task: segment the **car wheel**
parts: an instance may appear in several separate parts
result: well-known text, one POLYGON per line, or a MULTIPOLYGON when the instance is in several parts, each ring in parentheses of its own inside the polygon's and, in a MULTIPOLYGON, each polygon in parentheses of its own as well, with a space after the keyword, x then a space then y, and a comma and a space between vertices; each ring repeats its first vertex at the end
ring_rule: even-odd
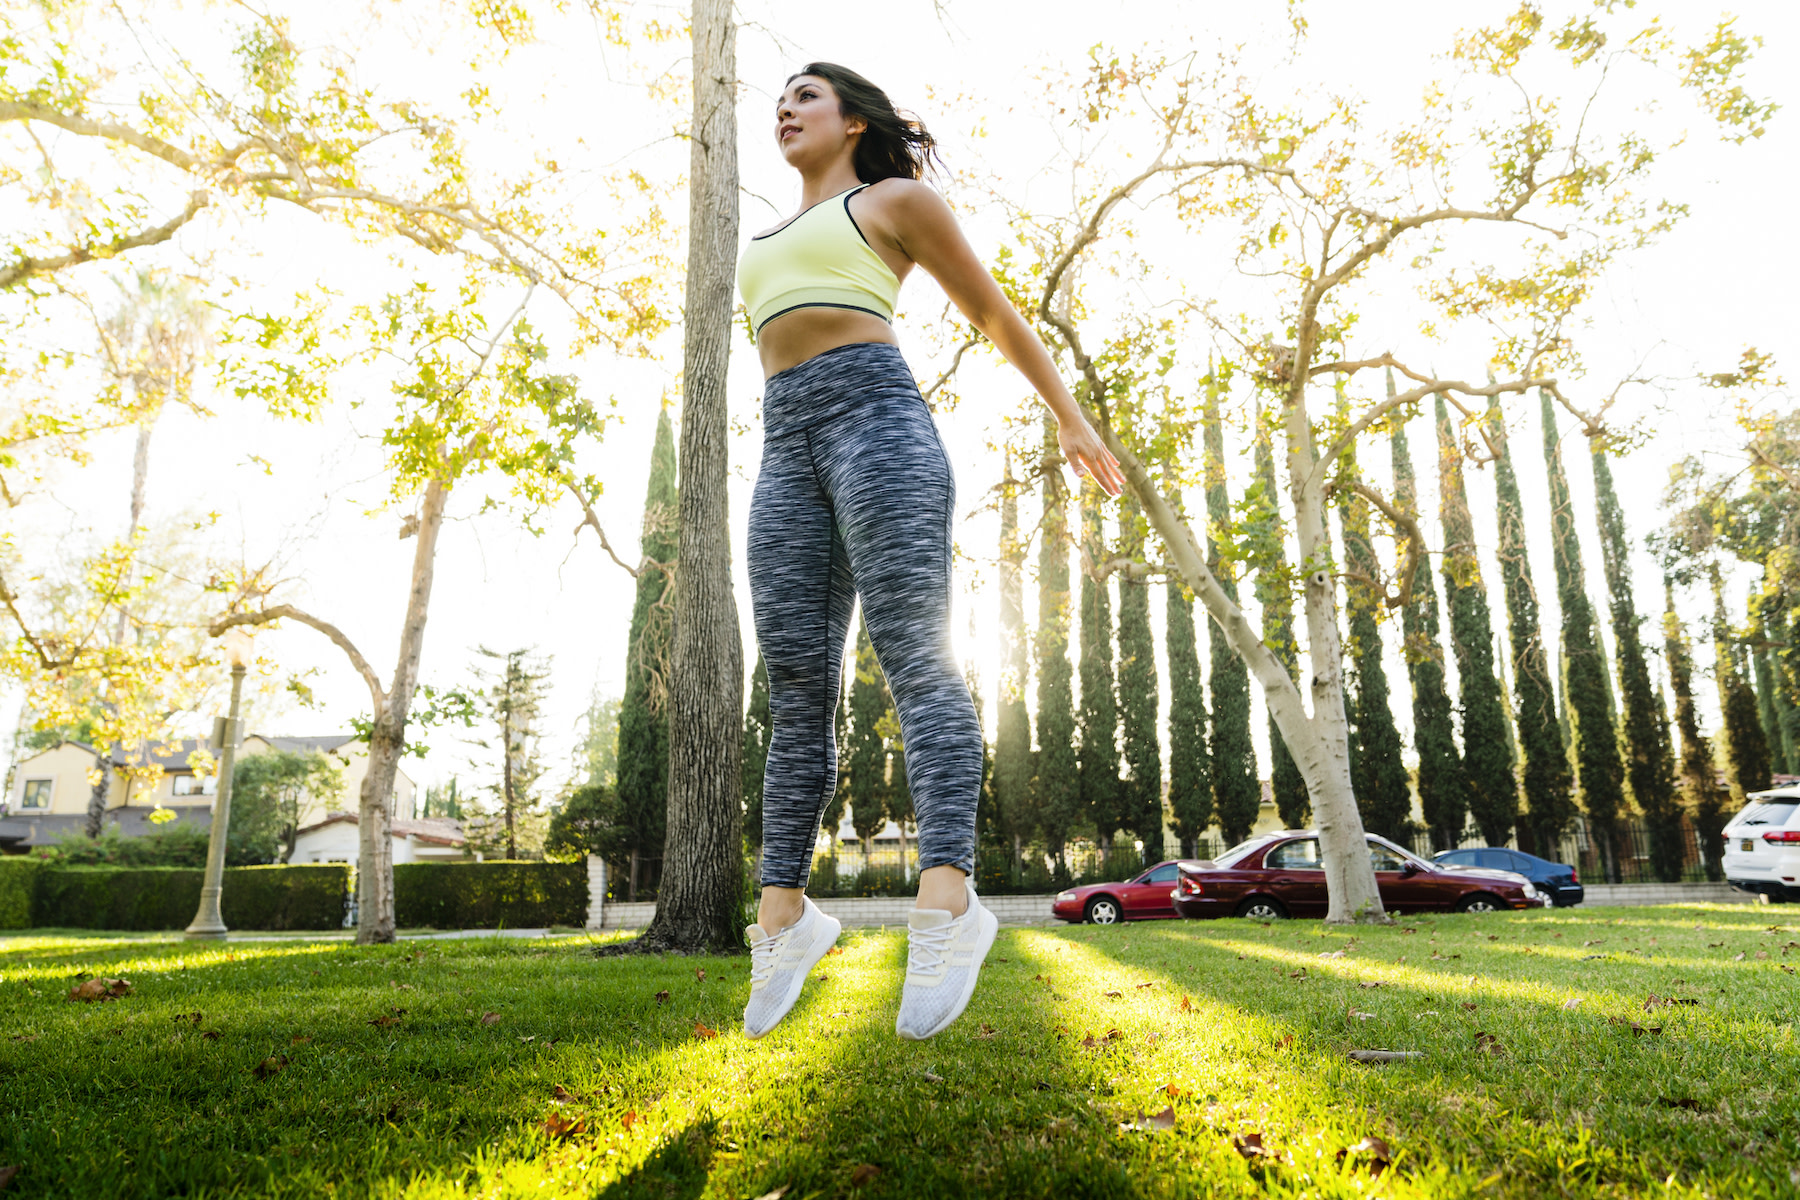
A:
POLYGON ((1481 913, 1501 911, 1506 907, 1496 896, 1484 893, 1475 893, 1460 900, 1456 906, 1456 911, 1466 913, 1481 913))
POLYGON ((1268 897, 1257 896, 1245 900, 1238 906, 1235 915, 1242 918, 1265 921, 1286 918, 1288 914, 1284 906, 1278 901, 1268 897))
POLYGON ((1122 913, 1117 902, 1109 897, 1100 897, 1089 902, 1086 909, 1086 922, 1101 925, 1117 924, 1122 918, 1122 913))

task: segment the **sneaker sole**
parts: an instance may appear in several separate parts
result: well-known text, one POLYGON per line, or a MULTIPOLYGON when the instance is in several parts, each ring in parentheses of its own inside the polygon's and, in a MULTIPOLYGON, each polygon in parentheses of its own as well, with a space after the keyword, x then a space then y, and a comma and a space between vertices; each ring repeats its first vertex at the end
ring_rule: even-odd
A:
POLYGON ((977 950, 973 954, 969 970, 969 979, 956 1003, 947 1015, 935 1027, 923 1033, 915 1034, 901 1031, 896 1024, 896 1033, 904 1040, 923 1041, 932 1038, 955 1022, 965 1010, 973 995, 986 954, 990 951, 997 937, 998 927, 998 918, 983 906, 980 918, 980 939, 977 950))
POLYGON ((797 1001, 811 970, 830 950, 841 933, 841 922, 820 912, 822 925, 821 934, 828 932, 828 937, 822 936, 815 940, 815 952, 810 955, 803 968, 795 971, 789 990, 778 1015, 768 1028, 759 1033, 752 1033, 747 1027, 744 1034, 751 1040, 758 1040, 774 1030, 785 1018, 797 1001))

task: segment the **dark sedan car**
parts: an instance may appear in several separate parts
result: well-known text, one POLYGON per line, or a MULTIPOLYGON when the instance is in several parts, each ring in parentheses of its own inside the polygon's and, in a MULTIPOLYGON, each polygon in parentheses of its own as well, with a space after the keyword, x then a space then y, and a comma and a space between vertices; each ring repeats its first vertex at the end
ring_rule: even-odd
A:
POLYGON ((1584 898, 1585 892, 1575 868, 1568 864, 1552 862, 1514 849, 1485 847, 1438 852, 1432 861, 1449 866, 1487 868, 1509 871, 1524 875, 1558 907, 1578 905, 1584 898))
MULTIPOLYGON (((1284 831, 1243 842, 1213 862, 1180 862, 1174 906, 1182 917, 1242 916, 1265 920, 1288 917, 1324 917, 1329 905, 1318 836, 1314 831, 1284 831)), ((1433 864, 1376 835, 1366 835, 1383 905, 1391 913, 1439 911, 1478 912, 1539 908, 1550 902, 1524 877, 1514 872, 1433 864)))
POLYGON ((1171 899, 1177 879, 1179 862, 1171 860, 1157 864, 1127 882, 1087 885, 1061 892, 1053 902, 1053 915, 1066 921, 1110 924, 1129 919, 1172 918, 1176 916, 1171 899))

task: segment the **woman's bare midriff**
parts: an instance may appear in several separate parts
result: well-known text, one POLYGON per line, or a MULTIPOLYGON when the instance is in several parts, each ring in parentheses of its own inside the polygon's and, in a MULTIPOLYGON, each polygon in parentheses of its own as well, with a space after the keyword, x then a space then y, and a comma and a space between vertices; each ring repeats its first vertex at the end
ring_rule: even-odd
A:
POLYGON ((798 309, 771 320, 759 333, 757 343, 765 379, 839 346, 855 343, 880 342, 898 345, 897 338, 887 322, 871 314, 852 310, 819 307, 798 309))

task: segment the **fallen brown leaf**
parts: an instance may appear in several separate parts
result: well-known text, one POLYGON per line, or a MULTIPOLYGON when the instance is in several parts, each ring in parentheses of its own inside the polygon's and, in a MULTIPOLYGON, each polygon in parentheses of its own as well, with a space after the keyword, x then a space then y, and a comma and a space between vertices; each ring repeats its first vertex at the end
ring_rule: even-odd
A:
POLYGON ((996 1036, 996 1031, 989 1024, 984 1022, 975 1036, 979 1040, 990 1040, 996 1036))
POLYGON ((1704 1106, 1698 1101, 1691 1098, 1678 1098, 1658 1097, 1658 1103, 1664 1107, 1680 1108, 1695 1111, 1704 1111, 1704 1106))
POLYGON ((1476 1011, 1478 1008, 1478 1004, 1471 1002, 1461 1002, 1460 1007, 1466 1011, 1476 1011))
POLYGON ((18 1165, 7 1165, 5 1166, 0 1166, 0 1188, 6 1187, 19 1172, 22 1168, 18 1165))
POLYGON ((1151 988, 1155 986, 1154 981, 1147 981, 1134 986, 1140 989, 1151 988))
POLYGON ((639 1115, 633 1110, 628 1110, 621 1118, 621 1124, 624 1131, 629 1132, 635 1123, 637 1123, 640 1119, 639 1115))
POLYGON ((16 1042, 29 1042, 37 1040, 42 1036, 38 1034, 19 1034, 11 1036, 10 1040, 16 1042))
POLYGON ((305 1035, 293 1035, 290 1039, 290 1046, 296 1046, 308 1043, 313 1039, 309 1036, 305 1035))
POLYGON ((822 982, 830 978, 827 972, 821 972, 812 978, 817 982, 822 982))
POLYGON ((1359 981, 1359 987, 1365 989, 1372 989, 1384 986, 1383 981, 1359 981))
POLYGON ((1260 1158, 1273 1157, 1273 1152, 1264 1146, 1262 1132, 1250 1132, 1242 1136, 1233 1138, 1233 1146, 1244 1159, 1253 1161, 1260 1158))
POLYGON ((1497 1036, 1487 1032, 1479 1032, 1475 1033, 1475 1043, 1477 1051, 1491 1057, 1505 1057, 1507 1053, 1497 1036))
POLYGON ((1172 1129, 1175 1123, 1175 1115, 1172 1106, 1166 1106, 1161 1112, 1147 1116, 1139 1112, 1135 1122, 1122 1123, 1120 1127, 1122 1131, 1164 1131, 1172 1129))
POLYGON ((707 1026, 703 1022, 696 1021, 693 1031, 696 1036, 704 1040, 709 1040, 718 1036, 717 1031, 707 1026))
POLYGON ((695 977, 697 982, 704 982, 706 978, 706 972, 704 968, 695 968, 695 977))
POLYGON ((1175 1083, 1171 1081, 1162 1090, 1165 1094, 1171 1098, 1176 1098, 1180 1096, 1183 1090, 1175 1083))
POLYGON ((221 1033, 216 1030, 206 1030, 201 1033, 202 1039, 215 1041, 220 1039, 221 1033))
POLYGON ((491 1026, 498 1023, 501 1018, 501 1013, 489 1011, 482 1014, 480 1018, 480 1024, 487 1026, 491 1026))
POLYGON ((1370 1135, 1354 1146, 1337 1151, 1336 1163, 1342 1167, 1348 1157, 1366 1154, 1369 1156, 1368 1167, 1371 1177, 1377 1178, 1392 1165, 1392 1152, 1386 1140, 1370 1135))
POLYGON ((1185 1012, 1191 1010, 1192 1006, 1190 999, 1187 994, 1183 994, 1178 1010, 1185 1012))
POLYGON ((253 1075, 260 1080, 266 1079, 284 1070, 290 1061, 286 1055, 271 1055, 260 1062, 252 1071, 253 1075))
POLYGON ((553 1091, 553 1103, 564 1104, 574 1103, 577 1099, 575 1095, 569 1092, 561 1085, 556 1084, 553 1091))
POLYGON ((367 1023, 371 1025, 384 1028, 399 1024, 400 1018, 392 1015, 384 1015, 370 1019, 367 1023))
MULTIPOLYGON (((842 955, 844 952, 842 948, 834 946, 826 952, 829 955, 842 955)), ((786 1188, 784 1187, 781 1191, 785 1192, 786 1188)), ((1002 963, 1003 962, 1008 960, 1001 959, 1002 963)))
POLYGON ((1122 992, 1117 990, 1112 990, 1104 993, 1105 996, 1109 998, 1122 998, 1122 992))
POLYGON ((1295 1039, 1295 1035, 1290 1032, 1277 1040, 1275 1044, 1277 1049, 1287 1049, 1293 1046, 1295 1039))
POLYGON ((67 1000, 74 1001, 78 1000, 85 1003, 102 1002, 119 999, 129 994, 132 986, 128 981, 121 978, 107 979, 96 977, 83 981, 69 991, 67 1000))
POLYGON ((872 1164, 863 1163, 858 1165, 852 1170, 850 1182, 852 1187, 860 1187, 874 1180, 880 1174, 880 1168, 872 1164))
POLYGON ((558 1113, 552 1113, 541 1124, 542 1131, 549 1137, 560 1139, 567 1139, 581 1134, 586 1128, 586 1117, 581 1115, 566 1117, 558 1113))
POLYGON ((1630 1028, 1634 1036, 1640 1036, 1647 1033, 1655 1035, 1663 1031, 1663 1026, 1644 1026, 1627 1018, 1615 1016, 1609 1019, 1609 1024, 1625 1026, 1630 1028))
POLYGON ((670 998, 670 994, 668 990, 661 990, 655 994, 654 1001, 659 1005, 667 1003, 670 998))
POLYGON ((203 1018, 202 1014, 198 1012, 188 1013, 175 1014, 171 1019, 176 1023, 188 1022, 197 1026, 202 1023, 203 1018))

